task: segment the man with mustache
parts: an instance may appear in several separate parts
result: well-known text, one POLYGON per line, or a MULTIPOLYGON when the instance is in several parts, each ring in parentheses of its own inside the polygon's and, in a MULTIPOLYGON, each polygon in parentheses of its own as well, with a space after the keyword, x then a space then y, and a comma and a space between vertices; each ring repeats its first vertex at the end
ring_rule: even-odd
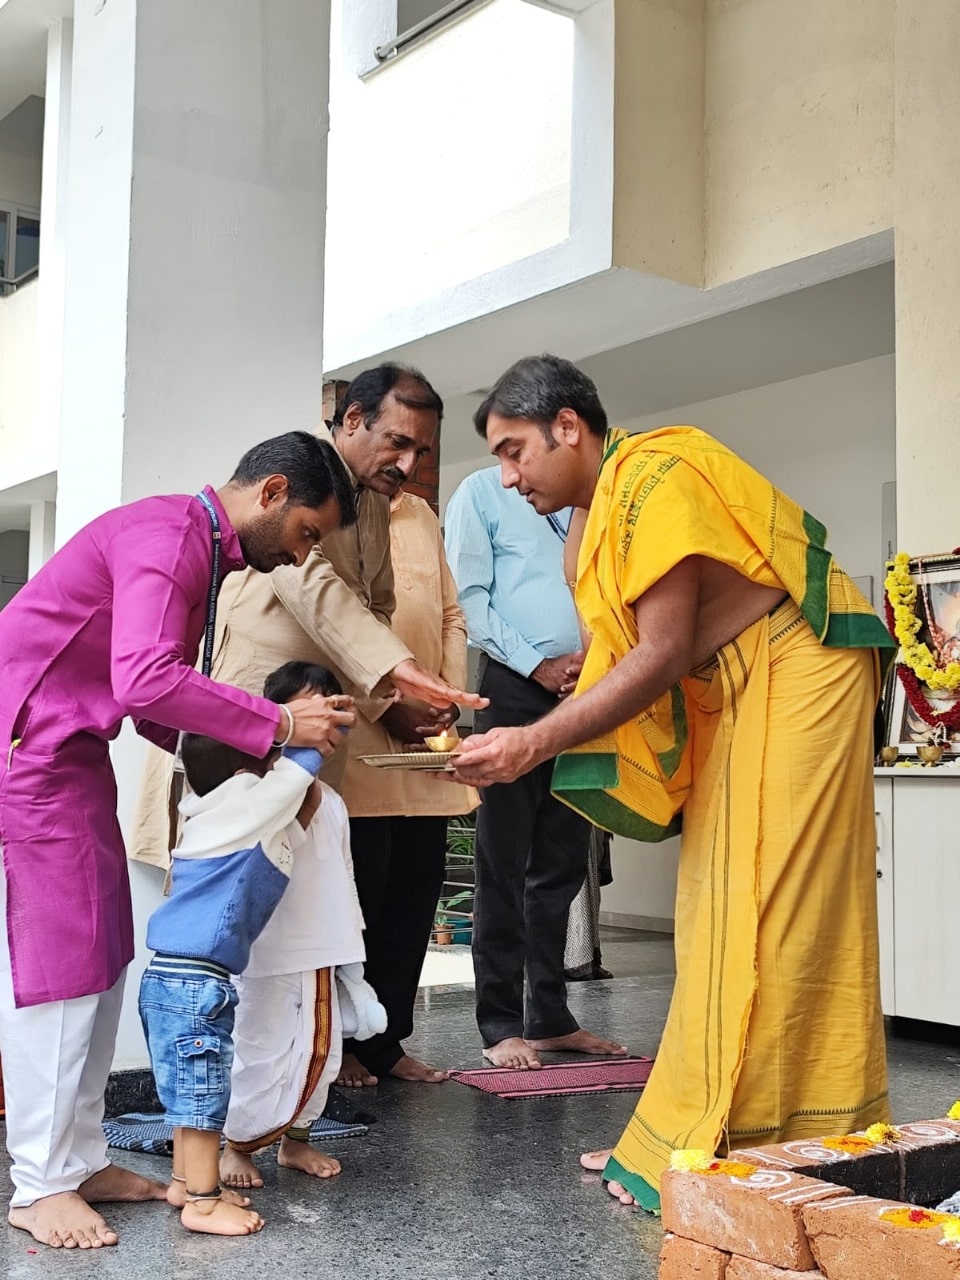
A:
MULTIPOLYGON (((346 389, 329 428, 319 427, 316 434, 331 441, 352 476, 357 500, 357 524, 331 534, 312 552, 303 568, 281 567, 261 582, 257 574, 239 574, 221 595, 213 675, 252 691, 261 688, 267 674, 286 661, 297 660, 326 665, 361 699, 357 710, 370 721, 377 721, 402 743, 440 732, 458 718, 457 703, 482 707, 483 700, 456 689, 420 665, 390 627, 395 601, 390 549, 390 502, 432 447, 442 418, 442 400, 420 372, 395 364, 386 364, 361 372, 346 389)), ((152 778, 142 789, 141 822, 132 856, 166 865, 166 837, 146 828, 159 815, 146 798, 155 783, 152 778)), ((371 877, 362 874, 363 831, 351 831, 362 908, 368 919, 367 951, 376 944, 369 931, 371 877)), ((375 1083, 374 1077, 348 1052, 339 1078, 344 1085, 375 1083)), ((404 1054, 389 1074, 427 1080, 439 1074, 404 1054)), ((343 749, 325 766, 324 778, 339 790, 348 753, 343 749)), ((392 906, 396 920, 418 920, 420 911, 394 893, 392 906)), ((393 946, 421 950, 422 940, 412 935, 393 946)), ((390 860, 382 857, 377 864, 386 876, 390 860)), ((371 787, 376 787, 376 775, 369 769, 371 787)), ((413 866, 407 884, 417 883, 413 866)))

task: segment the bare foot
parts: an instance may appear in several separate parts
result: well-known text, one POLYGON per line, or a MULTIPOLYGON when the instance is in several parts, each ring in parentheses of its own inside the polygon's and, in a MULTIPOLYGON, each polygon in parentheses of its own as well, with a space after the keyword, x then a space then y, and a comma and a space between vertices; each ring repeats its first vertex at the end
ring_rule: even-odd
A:
POLYGON ((527 1042, 535 1049, 541 1052, 575 1052, 598 1056, 625 1056, 628 1052, 627 1047, 601 1038, 582 1028, 566 1035, 544 1039, 531 1039, 527 1042))
POLYGON ((612 1180, 605 1183, 606 1189, 611 1196, 618 1199, 620 1204, 631 1207, 636 1205, 636 1201, 632 1194, 626 1191, 624 1187, 618 1182, 612 1180))
POLYGON ((221 1186, 228 1188, 259 1188, 265 1184, 250 1155, 237 1151, 228 1142, 221 1153, 219 1168, 221 1186))
POLYGON ((296 1140, 284 1135, 280 1143, 277 1158, 278 1165, 295 1169, 319 1178, 327 1178, 335 1176, 342 1171, 339 1161, 318 1151, 306 1142, 296 1140))
POLYGON ((120 1166, 110 1164, 87 1179, 78 1189, 77 1194, 89 1204, 103 1202, 135 1202, 166 1199, 167 1189, 165 1185, 142 1176, 120 1166))
MULTIPOLYGON (((583 1168, 591 1171, 602 1172, 612 1154, 612 1149, 607 1149, 584 1153, 580 1157, 580 1163, 583 1168)), ((605 1185, 609 1194, 618 1199, 621 1204, 628 1206, 633 1206, 637 1203, 631 1193, 627 1192, 621 1184, 615 1181, 608 1181, 605 1185)))
POLYGON ((260 1231, 265 1224, 263 1219, 254 1210, 242 1208, 222 1200, 209 1201, 188 1201, 181 1211, 181 1221, 185 1228, 194 1232, 232 1236, 252 1234, 260 1231))
POLYGON ((378 1082, 378 1078, 365 1069, 354 1054, 349 1053, 344 1055, 339 1074, 335 1083, 343 1087, 354 1088, 375 1086, 378 1082))
POLYGON ((580 1159, 580 1164, 584 1169, 601 1172, 605 1167, 612 1153, 612 1149, 605 1149, 581 1154, 580 1159))
POLYGON ((117 1233, 109 1228, 103 1218, 76 1192, 64 1192, 42 1198, 25 1207, 10 1208, 7 1218, 11 1226, 28 1232, 37 1242, 54 1248, 87 1249, 116 1245, 118 1241, 117 1233))
MULTIPOLYGON (((168 1203, 173 1207, 181 1209, 187 1204, 185 1184, 179 1180, 173 1180, 167 1190, 166 1197, 168 1203)), ((250 1198, 241 1194, 237 1191, 224 1187, 221 1198, 227 1203, 243 1208, 249 1207, 250 1198)))
POLYGON ((492 1046, 483 1049, 483 1056, 495 1066, 517 1070, 540 1069, 542 1065, 532 1044, 519 1037, 509 1037, 492 1046))
POLYGON ((449 1071, 434 1068, 430 1065, 405 1054, 394 1065, 388 1073, 392 1078, 413 1082, 438 1083, 447 1080, 449 1076, 449 1071))

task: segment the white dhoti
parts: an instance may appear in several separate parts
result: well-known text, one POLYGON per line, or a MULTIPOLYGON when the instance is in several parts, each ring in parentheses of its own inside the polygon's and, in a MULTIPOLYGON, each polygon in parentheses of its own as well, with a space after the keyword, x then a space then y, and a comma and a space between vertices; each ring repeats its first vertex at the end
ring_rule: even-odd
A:
POLYGON ((339 1073, 342 1055, 341 1018, 332 968, 255 978, 240 975, 234 978, 239 996, 234 1033, 235 1056, 231 1077, 231 1099, 225 1127, 226 1138, 238 1150, 252 1152, 271 1144, 290 1129, 305 1130, 323 1113, 329 1088, 339 1073))
MULTIPOLYGON (((99 994, 20 1008, 15 1007, 7 930, 0 927, 0 1043, 6 1112, 6 1145, 11 1158, 14 1192, 10 1207, 24 1207, 53 1194, 77 1190, 84 1181, 110 1164, 103 1128, 104 1095, 113 1058, 122 1001, 125 972, 110 990, 99 994)), ((0 873, 0 919, 6 919, 6 879, 0 873)))

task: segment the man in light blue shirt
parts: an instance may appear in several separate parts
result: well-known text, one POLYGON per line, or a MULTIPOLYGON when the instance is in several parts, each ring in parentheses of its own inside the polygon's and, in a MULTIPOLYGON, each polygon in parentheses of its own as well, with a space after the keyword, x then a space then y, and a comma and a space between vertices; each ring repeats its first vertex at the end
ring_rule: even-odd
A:
MULTIPOLYGON (((569 907, 585 881, 591 825, 551 796, 552 759, 512 783, 485 787, 477 819, 473 953, 476 981, 477 1017, 487 1059, 499 1067, 540 1067, 539 1052, 553 1050, 616 1055, 623 1049, 580 1028, 567 1008, 563 961, 569 907)), ((542 517, 515 491, 502 488, 498 465, 468 475, 451 498, 445 513, 446 554, 454 576, 471 644, 481 650, 480 691, 491 703, 476 715, 476 731, 527 724, 549 712, 573 687, 583 658, 576 612, 563 575, 562 554, 572 509, 542 517)))

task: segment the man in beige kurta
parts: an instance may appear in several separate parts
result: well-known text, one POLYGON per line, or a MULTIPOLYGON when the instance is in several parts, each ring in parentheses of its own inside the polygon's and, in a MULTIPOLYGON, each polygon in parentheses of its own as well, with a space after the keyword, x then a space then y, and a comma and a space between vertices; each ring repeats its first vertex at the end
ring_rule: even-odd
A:
MULTIPOLYGON (((260 693, 265 676, 285 662, 298 659, 327 665, 360 700, 358 706, 369 722, 381 720, 406 741, 418 725, 437 732, 457 717, 456 703, 475 705, 476 699, 421 665, 390 627, 395 602, 390 550, 390 501, 431 448, 442 416, 442 401, 423 376, 390 364, 363 372, 350 384, 335 415, 332 434, 323 426, 316 433, 333 441, 356 483, 358 520, 345 537, 342 529, 315 548, 303 568, 281 567, 267 576, 243 572, 219 596, 212 678, 260 693), (395 702, 396 691, 408 700, 395 702)), ((133 858, 166 868, 169 862, 172 767, 168 754, 149 750, 129 850, 133 858)), ((323 769, 324 780, 338 787, 348 758, 346 749, 337 752, 323 769)), ((373 786, 379 779, 369 770, 373 786)))
MULTIPOLYGON (((413 1030, 413 1010, 419 979, 445 875, 447 816, 470 813, 480 801, 475 789, 458 784, 446 784, 434 775, 404 770, 375 771, 358 757, 401 750, 405 740, 389 733, 385 720, 359 714, 349 742, 349 756, 342 792, 350 818, 355 877, 366 926, 366 975, 388 1013, 387 1031, 364 1041, 345 1041, 344 1046, 371 1075, 435 1083, 445 1079, 447 1073, 430 1068, 405 1053, 402 1042, 413 1030)), ((459 688, 466 679, 466 624, 457 600, 457 589, 445 557, 439 521, 425 501, 402 491, 391 502, 390 532, 396 599, 392 625, 395 637, 406 643, 420 662, 459 688)))

